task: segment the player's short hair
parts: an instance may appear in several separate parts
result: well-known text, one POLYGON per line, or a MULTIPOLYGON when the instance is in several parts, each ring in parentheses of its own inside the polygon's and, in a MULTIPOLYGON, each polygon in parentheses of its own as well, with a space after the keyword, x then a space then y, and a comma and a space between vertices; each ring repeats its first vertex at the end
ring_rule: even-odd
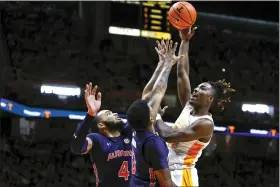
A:
POLYGON ((231 102, 230 97, 227 96, 228 93, 234 92, 236 91, 232 88, 231 87, 230 82, 226 83, 224 78, 223 80, 219 80, 215 82, 209 81, 208 82, 212 87, 214 91, 214 99, 215 101, 221 108, 223 111, 225 103, 227 103, 231 102))
POLYGON ((127 119, 130 126, 135 130, 144 130, 148 127, 150 120, 150 110, 147 101, 138 99, 140 100, 138 100, 134 101, 127 111, 127 119))

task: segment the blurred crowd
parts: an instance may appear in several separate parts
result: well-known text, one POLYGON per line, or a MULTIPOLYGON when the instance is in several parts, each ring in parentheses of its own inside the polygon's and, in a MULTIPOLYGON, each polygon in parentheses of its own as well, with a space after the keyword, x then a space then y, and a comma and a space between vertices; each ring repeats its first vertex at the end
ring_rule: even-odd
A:
MULTIPOLYGON (((12 70, 14 80, 17 84, 7 86, 6 97, 19 101, 32 106, 72 109, 84 109, 83 99, 71 98, 60 100, 53 96, 42 97, 38 88, 41 83, 47 83, 74 84, 83 87, 88 81, 92 81, 100 87, 103 94, 103 107, 112 109, 121 113, 125 112, 132 101, 139 97, 143 88, 151 76, 159 59, 154 50, 155 40, 151 39, 105 34, 103 39, 98 38, 99 45, 86 47, 86 33, 76 10, 76 3, 71 3, 62 8, 60 4, 44 3, 13 2, 5 5, 1 12, 2 22, 2 31, 5 36, 10 60, 9 65, 12 70)), ((240 109, 243 102, 261 103, 273 105, 276 110, 274 114, 278 114, 278 69, 278 40, 274 38, 259 37, 247 34, 233 33, 229 30, 220 30, 212 26, 201 25, 190 43, 190 77, 193 88, 202 81, 225 79, 231 82, 232 87, 238 91, 232 95, 232 102, 223 113, 218 114, 216 120, 223 122, 228 121, 235 121, 275 124, 278 120, 278 115, 272 119, 268 114, 260 115, 243 113, 240 109)), ((170 75, 167 93, 176 97, 176 68, 174 68, 170 75)), ((178 101, 175 107, 167 115, 172 122, 181 110, 178 101)), ((178 33, 174 31, 173 36, 174 40, 179 41, 178 33)))
MULTIPOLYGON (((6 37, 1 38, 1 47, 5 44, 6 50, 2 51, 7 58, 7 68, 11 70, 13 80, 7 81, 5 97, 12 99, 29 106, 63 108, 68 109, 85 109, 83 97, 79 99, 72 97, 65 100, 58 100, 56 96, 41 96, 39 89, 41 83, 49 83, 74 84, 82 87, 89 81, 99 85, 103 94, 103 108, 108 108, 120 113, 124 113, 129 105, 138 97, 151 76, 158 62, 158 58, 154 50, 155 40, 151 39, 105 34, 103 39, 98 38, 98 45, 92 46, 87 43, 87 35, 81 20, 79 19, 75 2, 66 5, 50 3, 41 3, 15 2, 5 3, 1 2, 1 34, 6 37)), ((243 33, 233 33, 229 30, 220 30, 212 26, 201 25, 191 42, 190 49, 190 77, 193 88, 202 81, 225 79, 231 82, 232 87, 238 91, 232 97, 232 103, 226 107, 225 111, 215 115, 214 120, 219 123, 255 124, 278 126, 279 121, 278 110, 278 58, 278 38, 261 37, 243 33), (276 116, 272 117, 267 114, 255 114, 241 111, 242 102, 274 105, 276 116)), ((95 186, 94 176, 87 157, 73 155, 69 149, 69 143, 44 141, 38 142, 28 139, 8 138, 1 136, 1 162, 0 185, 4 187, 37 186, 55 187, 68 186, 95 186)), ((207 156, 205 154, 198 164, 201 186, 214 187, 221 186, 238 187, 236 186, 274 187, 278 186, 278 158, 264 157, 257 157, 233 153, 215 152, 207 156)), ((176 95, 176 67, 170 74, 167 95, 176 95)), ((181 110, 178 101, 177 105, 166 111, 166 118, 173 122, 181 110)), ((174 31, 173 36, 174 40, 179 41, 178 33, 174 31)))
MULTIPOLYGON (((1 187, 57 187, 95 186, 95 180, 92 167, 89 160, 89 156, 77 156, 70 152, 69 142, 45 140, 46 141, 36 141, 25 138, 8 138, 2 137, 1 142, 1 162, 0 183, 1 187)), ((278 164, 279 160, 277 152, 270 156, 250 156, 242 154, 222 152, 218 152, 213 149, 209 151, 206 150, 197 165, 200 182, 200 187, 246 187, 250 186, 259 187, 274 187, 278 186, 278 175, 279 177, 278 164)))

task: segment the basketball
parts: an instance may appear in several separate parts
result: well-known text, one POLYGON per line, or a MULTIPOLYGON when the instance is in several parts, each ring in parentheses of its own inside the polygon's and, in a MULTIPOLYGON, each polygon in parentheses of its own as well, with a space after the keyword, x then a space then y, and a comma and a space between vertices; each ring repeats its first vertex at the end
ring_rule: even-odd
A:
POLYGON ((188 28, 194 24, 196 20, 197 16, 197 13, 193 5, 187 2, 177 2, 171 7, 168 13, 168 18, 170 22, 173 26, 179 30, 182 30, 188 28))

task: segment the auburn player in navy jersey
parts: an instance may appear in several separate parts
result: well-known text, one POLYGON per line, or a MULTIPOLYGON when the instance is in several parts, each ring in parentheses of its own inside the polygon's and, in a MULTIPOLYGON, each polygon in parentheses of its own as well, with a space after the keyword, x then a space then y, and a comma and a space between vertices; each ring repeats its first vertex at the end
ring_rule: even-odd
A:
POLYGON ((85 100, 88 108, 88 112, 84 120, 78 127, 72 138, 71 147, 72 152, 79 154, 84 154, 89 153, 91 160, 96 180, 96 186, 103 187, 110 187, 115 186, 124 187, 129 186, 129 183, 131 175, 131 159, 132 153, 131 146, 132 130, 129 125, 125 125, 121 118, 119 118, 117 114, 107 110, 102 110, 98 112, 101 106, 101 93, 99 92, 96 97, 97 85, 92 90, 92 84, 90 83, 86 85, 85 96, 85 100), (97 132, 88 134, 90 127, 91 130, 97 132))
POLYGON ((152 89, 151 94, 143 94, 142 99, 134 102, 127 111, 127 118, 130 125, 135 130, 132 141, 132 148, 133 152, 132 161, 133 166, 132 169, 132 175, 130 183, 130 187, 146 187, 157 186, 166 187, 172 186, 172 182, 167 160, 168 154, 168 150, 163 139, 156 135, 154 127, 154 124, 161 101, 167 88, 168 77, 172 67, 177 61, 184 56, 175 57, 175 51, 177 47, 177 43, 173 46, 173 41, 167 41, 165 45, 163 40, 160 45, 158 41, 158 48, 156 48, 160 58, 160 62, 155 72, 160 69, 159 75, 154 74, 150 81, 151 83, 153 78, 157 77, 152 89))

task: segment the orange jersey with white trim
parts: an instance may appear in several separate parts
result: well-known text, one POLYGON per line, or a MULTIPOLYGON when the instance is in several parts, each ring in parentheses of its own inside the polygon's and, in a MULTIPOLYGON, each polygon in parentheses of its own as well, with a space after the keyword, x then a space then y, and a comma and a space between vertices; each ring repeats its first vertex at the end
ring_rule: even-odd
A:
MULTIPOLYGON (((191 168, 195 167, 195 164, 202 153, 202 150, 208 145, 210 141, 206 143, 202 142, 201 143, 199 140, 197 140, 187 142, 171 143, 167 143, 168 145, 169 153, 168 157, 169 161, 169 167, 171 170, 175 170, 187 168, 191 168)), ((184 128, 191 125, 199 119, 208 119, 212 121, 214 124, 211 114, 202 116, 192 116, 190 112, 194 109, 189 105, 187 104, 176 121, 172 126, 172 128, 184 128)))

